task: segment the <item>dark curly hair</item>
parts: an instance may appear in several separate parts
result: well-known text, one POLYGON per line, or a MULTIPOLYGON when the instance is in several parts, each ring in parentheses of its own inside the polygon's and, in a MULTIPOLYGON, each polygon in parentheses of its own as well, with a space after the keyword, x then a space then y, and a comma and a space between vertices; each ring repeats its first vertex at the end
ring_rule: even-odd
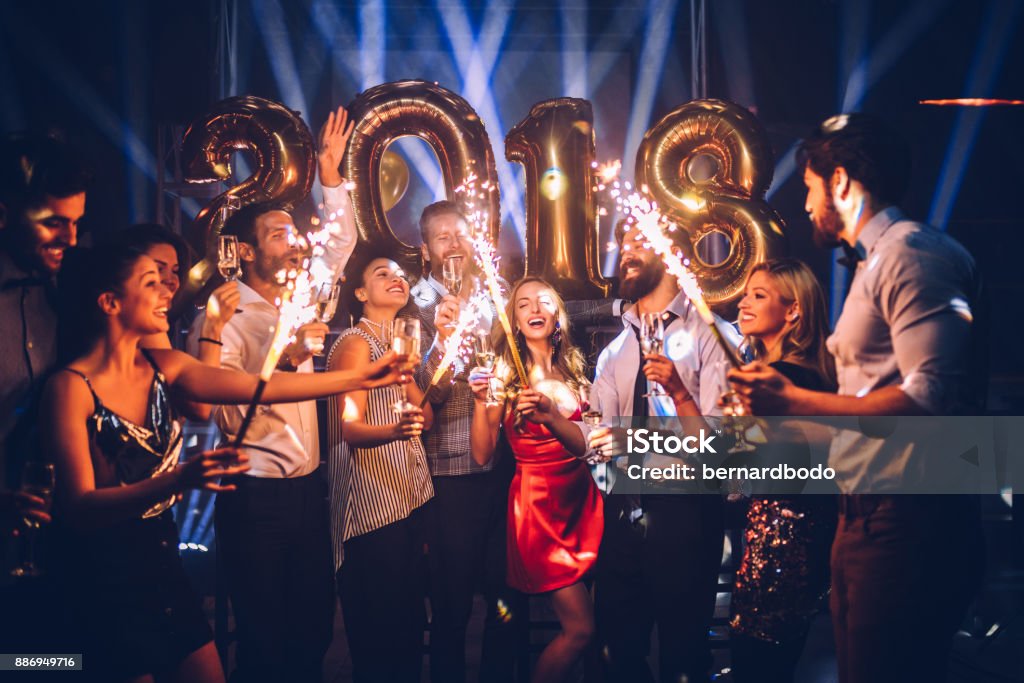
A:
POLYGON ((897 203, 904 195, 909 185, 911 169, 911 152, 906 140, 879 118, 864 113, 851 113, 834 116, 824 122, 800 144, 797 154, 799 168, 808 168, 827 181, 838 167, 843 167, 851 179, 857 180, 873 198, 883 206, 897 203))

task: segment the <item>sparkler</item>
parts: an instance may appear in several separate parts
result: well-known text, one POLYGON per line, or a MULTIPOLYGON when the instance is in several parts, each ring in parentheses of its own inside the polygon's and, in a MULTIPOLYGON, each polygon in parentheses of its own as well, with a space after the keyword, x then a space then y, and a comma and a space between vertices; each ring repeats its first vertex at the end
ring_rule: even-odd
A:
MULTIPOLYGON (((498 260, 495 249, 488 236, 487 223, 487 212, 483 209, 477 209, 477 201, 486 197, 485 193, 493 191, 489 181, 484 183, 478 192, 476 185, 476 176, 472 173, 461 186, 455 187, 455 193, 465 195, 464 206, 466 210, 466 215, 472 234, 471 242, 474 250, 474 257, 484 278, 484 282, 497 313, 499 321, 505 334, 521 386, 525 388, 529 386, 526 372, 516 344, 510 322, 506 313, 504 301, 498 279, 498 260)), ((481 206, 487 206, 486 202, 481 202, 481 206)))
POLYGON ((311 257, 304 259, 301 268, 277 273, 278 281, 284 285, 281 295, 277 303, 279 312, 272 339, 259 374, 259 380, 234 441, 234 447, 241 447, 266 387, 286 347, 294 342, 297 329, 316 318, 317 295, 324 283, 332 283, 336 273, 323 259, 328 241, 337 234, 339 227, 337 222, 329 219, 304 238, 289 234, 289 244, 298 249, 310 249, 311 257))
MULTIPOLYGON (((688 267, 688 260, 680 256, 668 234, 680 229, 660 212, 656 203, 640 192, 635 191, 630 184, 616 180, 611 182, 610 194, 615 200, 617 207, 641 233, 650 247, 661 257, 668 273, 674 276, 703 321, 707 324, 732 365, 739 368, 742 363, 735 349, 723 336, 716 323, 714 315, 705 300, 698 282, 688 267)), ((606 189, 602 183, 597 189, 606 189)))
POLYGON ((483 294, 478 294, 472 298, 460 312, 456 326, 445 342, 442 358, 429 383, 425 389, 418 407, 423 408, 427 402, 430 390, 442 379, 446 371, 465 349, 463 335, 477 322, 480 310, 484 303, 483 294))

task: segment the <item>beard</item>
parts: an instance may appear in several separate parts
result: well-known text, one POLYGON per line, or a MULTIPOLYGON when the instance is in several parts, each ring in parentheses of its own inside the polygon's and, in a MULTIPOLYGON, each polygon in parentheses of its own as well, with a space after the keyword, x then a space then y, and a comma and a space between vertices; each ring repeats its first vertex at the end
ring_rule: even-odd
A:
POLYGON ((293 254, 288 254, 272 257, 257 253, 257 257, 253 264, 254 271, 257 277, 264 282, 278 282, 278 273, 301 267, 301 264, 296 264, 294 260, 297 257, 293 254))
POLYGON ((642 264, 636 275, 629 279, 620 281, 619 292, 623 298, 635 301, 649 294, 658 286, 665 271, 664 263, 659 259, 654 260, 644 263, 638 259, 624 261, 620 266, 620 273, 632 264, 642 264))
POLYGON ((839 247, 841 243, 839 235, 842 229, 842 222, 835 205, 833 198, 829 195, 826 199, 825 213, 817 220, 812 218, 812 238, 815 245, 820 248, 833 249, 839 247))

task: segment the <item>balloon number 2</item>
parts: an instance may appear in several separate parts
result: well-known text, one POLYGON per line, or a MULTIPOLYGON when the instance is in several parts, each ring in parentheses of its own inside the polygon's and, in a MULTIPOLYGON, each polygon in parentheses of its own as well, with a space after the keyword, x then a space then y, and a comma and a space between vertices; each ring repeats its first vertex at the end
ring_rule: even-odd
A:
MULTIPOLYGON (((781 253, 785 246, 781 220, 763 199, 772 176, 773 159, 765 133, 752 113, 737 105, 719 100, 698 100, 681 105, 648 130, 637 153, 636 179, 669 217, 689 234, 691 265, 711 305, 725 306, 737 300, 752 266, 781 253)), ((358 95, 347 108, 356 125, 342 164, 342 174, 353 183, 352 200, 359 237, 384 239, 407 268, 416 272, 421 250, 397 238, 386 213, 393 200, 380 185, 389 144, 401 136, 416 136, 428 143, 438 157, 449 201, 461 199, 454 189, 474 178, 476 187, 491 187, 484 202, 491 239, 496 242, 501 219, 498 184, 492 147, 482 121, 464 98, 435 83, 414 80, 380 84, 358 95)), ((561 98, 540 102, 506 135, 506 158, 524 165, 526 172, 526 274, 546 278, 571 300, 607 297, 611 284, 602 277, 592 163, 596 154, 592 107, 585 99, 561 98)), ((230 177, 230 152, 246 148, 257 158, 254 174, 212 201, 196 218, 189 236, 196 251, 209 255, 225 219, 224 206, 242 206, 257 201, 298 202, 308 194, 314 177, 313 136, 297 114, 276 103, 256 97, 235 97, 223 101, 186 131, 183 153, 189 182, 210 182, 230 177)), ((188 287, 199 287, 214 269, 209 257, 190 272, 188 287)))
POLYGON ((212 200, 197 214, 187 234, 188 241, 194 250, 205 257, 191 269, 179 301, 190 302, 216 270, 217 244, 220 231, 230 214, 247 205, 258 202, 270 202, 288 209, 303 200, 311 189, 315 171, 315 154, 312 134, 298 114, 275 102, 254 96, 242 96, 221 100, 204 116, 194 121, 185 132, 182 145, 182 162, 185 168, 185 181, 192 183, 208 183, 228 180, 232 176, 231 155, 237 151, 247 151, 252 155, 254 170, 251 175, 212 200))

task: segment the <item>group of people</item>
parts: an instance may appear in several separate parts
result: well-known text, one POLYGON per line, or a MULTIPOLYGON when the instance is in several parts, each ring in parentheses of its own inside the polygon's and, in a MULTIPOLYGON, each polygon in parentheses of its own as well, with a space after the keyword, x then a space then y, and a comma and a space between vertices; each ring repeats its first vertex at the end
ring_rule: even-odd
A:
MULTIPOLYGON (((978 302, 979 278, 970 255, 950 237, 904 217, 895 206, 909 180, 906 145, 880 121, 864 115, 833 117, 801 144, 807 210, 821 246, 844 246, 856 268, 842 315, 830 334, 822 288, 806 264, 785 258, 757 265, 746 282, 737 324, 709 328, 637 228, 625 221, 617 231, 623 330, 601 351, 591 376, 559 293, 543 279, 528 276, 506 287, 507 338, 493 306, 478 305, 474 333, 493 343, 494 365, 461 356, 439 373, 447 342, 481 285, 460 206, 444 200, 424 208, 420 221, 424 277, 410 277, 381 244, 358 243, 351 205, 338 170, 352 127, 340 108, 321 130, 317 156, 326 212, 338 223, 317 259, 343 283, 341 297, 351 320, 327 353, 326 372, 313 372, 313 355, 330 333, 323 321, 305 323, 285 349, 242 443, 182 459, 182 419, 214 419, 227 445, 238 435, 276 322, 281 270, 302 267, 292 216, 280 206, 254 203, 235 212, 222 229, 238 241, 242 278, 218 286, 188 332, 188 353, 172 349, 170 312, 189 255, 177 236, 157 226, 134 226, 85 249, 74 246, 85 205, 86 176, 64 146, 51 140, 14 139, 0 160, 0 312, 8 332, 0 338, 4 483, 0 497, 5 546, 23 518, 52 523, 52 572, 68 599, 75 633, 98 680, 224 681, 210 628, 181 563, 171 506, 190 488, 214 490, 218 566, 227 583, 238 636, 233 681, 320 681, 339 596, 355 681, 417 681, 421 676, 427 623, 431 681, 465 681, 467 628, 477 592, 485 599, 480 681, 509 681, 528 639, 529 595, 547 596, 561 628, 532 664, 533 681, 564 681, 586 659, 588 677, 624 682, 656 680, 649 652, 657 625, 657 681, 709 680, 712 660, 708 634, 719 589, 727 496, 665 481, 637 490, 628 486, 627 467, 679 461, 675 456, 623 452, 623 431, 610 418, 677 418, 681 430, 710 429, 723 414, 722 391, 734 391, 747 412, 764 416, 953 414, 965 410, 974 327, 962 308, 978 302), (53 504, 17 487, 16 464, 29 457, 52 463, 57 478, 53 504), (395 322, 417 320, 422 346, 411 354, 392 351, 395 322), (664 349, 644 354, 640 321, 655 316, 664 328, 664 349), (720 337, 746 349, 756 360, 730 372, 720 337), (320 448, 315 398, 327 397, 326 447, 320 448), (464 271, 457 292, 443 270, 454 258, 464 271), (587 424, 583 412, 605 416, 601 424, 587 424)), ((896 495, 913 454, 833 444, 830 458, 842 495, 757 494, 746 500, 745 542, 730 603, 732 680, 791 681, 810 626, 829 592, 841 682, 941 680, 952 635, 977 583, 981 555, 978 510, 968 498, 896 495)))

